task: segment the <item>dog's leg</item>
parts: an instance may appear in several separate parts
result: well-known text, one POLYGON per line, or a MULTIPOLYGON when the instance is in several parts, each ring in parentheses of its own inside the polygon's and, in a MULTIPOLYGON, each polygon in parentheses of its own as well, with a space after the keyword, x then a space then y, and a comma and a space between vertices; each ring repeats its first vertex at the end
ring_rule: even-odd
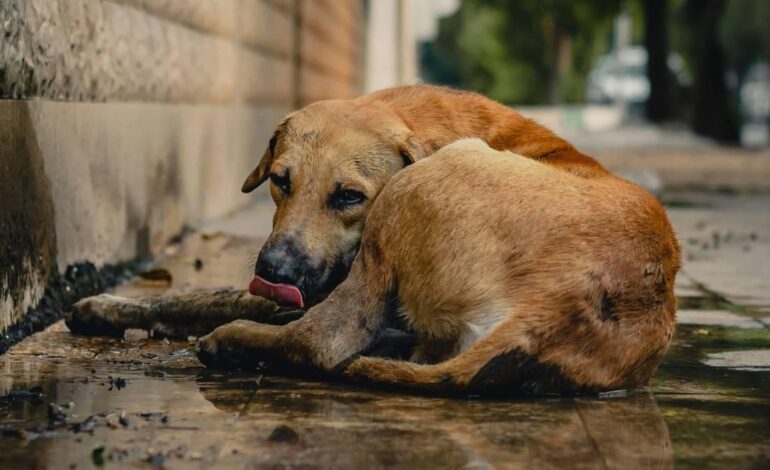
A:
POLYGON ((328 372, 334 372, 359 354, 374 347, 387 325, 388 302, 391 294, 391 280, 380 260, 373 260, 369 250, 362 246, 349 275, 322 303, 310 309, 301 319, 283 326, 273 326, 247 321, 237 321, 220 327, 199 341, 198 356, 207 366, 227 368, 254 368, 265 362, 286 363, 319 369, 328 372))
POLYGON ((442 362, 453 357, 458 353, 461 339, 461 332, 449 330, 446 325, 440 337, 425 335, 420 335, 408 361, 423 364, 434 364, 442 362))
POLYGON ((343 376, 364 383, 442 394, 527 395, 540 395, 546 393, 565 393, 584 390, 564 375, 558 366, 541 361, 531 333, 515 313, 510 318, 498 326, 494 331, 464 352, 449 360, 436 364, 419 364, 414 362, 368 357, 360 357, 351 362, 342 372, 343 376))
POLYGON ((238 319, 246 319, 268 323, 285 324, 302 316, 303 312, 278 307, 275 303, 264 298, 252 296, 245 290, 221 289, 217 290, 202 290, 139 298, 128 298, 105 294, 83 299, 74 305, 67 318, 67 324, 71 331, 77 334, 122 336, 126 329, 133 328, 150 330, 162 336, 185 339, 189 336, 201 336, 211 332, 217 327, 238 319))

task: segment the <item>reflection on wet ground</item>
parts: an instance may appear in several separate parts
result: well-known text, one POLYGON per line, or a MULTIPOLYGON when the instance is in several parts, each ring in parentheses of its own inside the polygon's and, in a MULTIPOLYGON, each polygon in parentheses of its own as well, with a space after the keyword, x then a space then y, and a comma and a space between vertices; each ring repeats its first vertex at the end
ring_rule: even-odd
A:
POLYGON ((102 460, 108 464, 146 462, 172 467, 189 465, 272 466, 277 463, 313 467, 466 467, 654 467, 759 467, 770 461, 770 372, 706 366, 703 362, 710 352, 757 347, 770 339, 768 331, 743 336, 727 328, 682 327, 670 357, 662 367, 650 391, 594 397, 501 401, 456 400, 376 392, 349 386, 247 374, 206 371, 197 364, 189 343, 150 340, 126 341, 74 337, 61 324, 27 341, 1 361, 0 393, 12 395, 0 401, 3 431, 0 467, 62 467, 77 464, 86 469, 102 460), (58 403, 68 425, 54 425, 48 403, 58 403), (81 425, 95 415, 93 429, 81 425))
POLYGON ((73 338, 60 324, 3 361, 4 391, 41 388, 42 397, 19 397, 2 402, 5 450, 0 457, 0 466, 67 466, 76 463, 88 468, 94 461, 94 450, 104 448, 102 457, 108 464, 155 460, 172 467, 196 464, 272 466, 276 463, 301 466, 368 468, 372 467, 473 466, 543 466, 588 468, 626 466, 671 467, 672 446, 665 417, 648 391, 619 397, 512 401, 449 400, 369 391, 348 386, 244 374, 213 372, 199 368, 186 343, 145 340, 126 342, 73 338), (92 432, 80 432, 65 426, 50 425, 49 403, 59 404, 68 424, 82 423, 100 412, 92 432), (112 385, 118 377, 126 382, 122 388, 112 385))
MULTIPOLYGON (((0 360, 0 456, 0 468, 79 468, 132 466, 273 468, 277 467, 526 468, 642 468, 699 467, 769 468, 770 458, 770 359, 767 355, 770 333, 762 317, 753 318, 708 300, 709 293, 687 285, 686 316, 668 356, 648 390, 591 397, 496 401, 445 399, 368 390, 340 384, 204 370, 194 357, 194 343, 148 339, 134 334, 123 340, 71 336, 62 323, 19 344, 0 360)), ((243 284, 248 259, 260 242, 232 237, 194 234, 177 246, 172 246, 160 265, 171 273, 173 289, 243 284)), ((118 293, 131 295, 163 290, 154 282, 140 281, 118 289, 118 293)))

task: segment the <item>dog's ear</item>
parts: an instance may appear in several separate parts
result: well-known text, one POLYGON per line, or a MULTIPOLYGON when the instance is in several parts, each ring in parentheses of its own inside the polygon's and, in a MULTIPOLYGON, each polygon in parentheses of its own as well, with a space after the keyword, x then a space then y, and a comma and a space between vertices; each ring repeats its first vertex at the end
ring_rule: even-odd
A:
POLYGON ((274 157, 276 143, 278 136, 278 131, 276 131, 271 138, 269 142, 268 147, 262 157, 258 165, 246 179, 242 186, 242 192, 247 193, 251 192, 267 180, 272 162, 274 157))
POLYGON ((405 167, 427 156, 428 153, 423 145, 418 141, 414 137, 410 136, 399 145, 399 152, 405 167))

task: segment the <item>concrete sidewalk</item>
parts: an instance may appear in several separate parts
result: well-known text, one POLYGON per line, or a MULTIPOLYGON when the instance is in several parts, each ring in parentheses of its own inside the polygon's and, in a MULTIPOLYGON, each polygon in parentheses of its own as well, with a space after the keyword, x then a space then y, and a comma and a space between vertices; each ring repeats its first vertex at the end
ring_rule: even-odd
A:
POLYGON ((680 284, 689 290, 694 286, 725 303, 729 303, 735 311, 760 318, 770 317, 770 194, 737 195, 691 193, 683 192, 664 195, 664 200, 668 202, 668 212, 675 228, 684 253, 684 264, 680 278, 680 284))
POLYGON ((544 125, 569 141, 582 151, 596 158, 612 172, 633 177, 643 172, 653 172, 665 190, 715 190, 735 192, 749 191, 770 192, 770 148, 758 150, 749 150, 734 146, 721 145, 710 140, 693 134, 684 124, 672 124, 659 126, 637 121, 625 122, 621 111, 611 106, 585 106, 524 107, 519 111, 544 125))

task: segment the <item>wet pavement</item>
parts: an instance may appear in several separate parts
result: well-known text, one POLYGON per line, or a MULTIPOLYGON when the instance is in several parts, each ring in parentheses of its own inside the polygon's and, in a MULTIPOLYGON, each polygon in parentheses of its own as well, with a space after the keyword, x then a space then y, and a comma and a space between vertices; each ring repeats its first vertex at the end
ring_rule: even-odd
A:
MULTIPOLYGON (((677 289, 682 314, 674 344, 648 390, 612 393, 596 397, 505 400, 442 399, 368 390, 340 384, 205 370, 194 357, 194 343, 151 339, 142 332, 132 332, 123 339, 73 337, 61 322, 19 344, 0 360, 0 468, 114 468, 123 467, 210 468, 330 468, 551 468, 770 468, 770 287, 770 216, 768 195, 681 194, 664 195, 685 252, 685 265, 677 289)), ((269 227, 269 206, 261 204, 170 247, 158 266, 170 272, 172 289, 246 285, 252 257, 269 227)), ((122 295, 158 293, 168 289, 168 280, 139 280, 115 290, 122 295)))

